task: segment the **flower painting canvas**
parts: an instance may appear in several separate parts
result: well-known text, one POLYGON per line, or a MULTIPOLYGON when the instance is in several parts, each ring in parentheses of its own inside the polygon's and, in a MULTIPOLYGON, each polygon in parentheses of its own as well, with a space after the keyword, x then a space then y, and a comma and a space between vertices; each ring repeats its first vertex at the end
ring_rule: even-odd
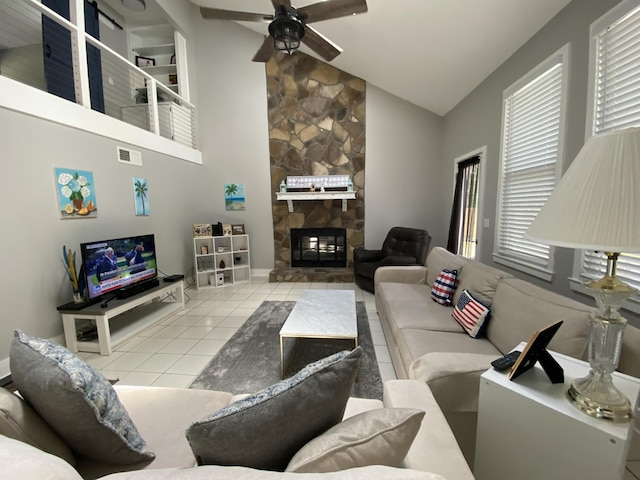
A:
POLYGON ((225 192, 225 209, 228 211, 232 210, 235 211, 241 210, 245 210, 245 189, 244 184, 225 184, 224 188, 225 192))
POLYGON ((147 179, 133 177, 133 191, 134 195, 135 215, 138 216, 150 216, 150 211, 148 193, 148 183, 147 179))
POLYGON ((97 217, 97 203, 93 176, 93 172, 62 168, 55 168, 56 185, 58 197, 60 215, 62 219, 79 218, 93 218, 97 217))

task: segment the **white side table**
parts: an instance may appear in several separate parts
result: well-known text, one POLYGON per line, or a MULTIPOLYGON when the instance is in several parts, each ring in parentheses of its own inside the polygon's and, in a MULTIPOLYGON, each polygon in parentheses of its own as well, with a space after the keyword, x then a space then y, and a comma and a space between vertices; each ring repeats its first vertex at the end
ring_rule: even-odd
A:
MULTIPOLYGON (((508 373, 490 369, 481 376, 474 476, 479 480, 538 480, 542 479, 615 480, 622 478, 630 442, 632 422, 618 424, 590 417, 573 406, 565 393, 573 380, 586 376, 589 370, 588 363, 550 351, 564 369, 565 383, 555 385, 550 382, 539 364, 513 381, 508 380, 508 373)), ((640 389, 640 379, 615 372, 614 383, 634 404, 640 389)), ((522 351, 527 344, 523 343, 514 349, 522 351)))

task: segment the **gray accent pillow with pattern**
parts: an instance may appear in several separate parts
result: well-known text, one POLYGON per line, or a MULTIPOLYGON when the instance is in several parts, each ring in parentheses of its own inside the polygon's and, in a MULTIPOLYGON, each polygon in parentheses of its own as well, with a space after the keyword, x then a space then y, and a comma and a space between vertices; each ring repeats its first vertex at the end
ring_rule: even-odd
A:
POLYGON ((94 460, 112 464, 125 465, 154 460, 155 455, 147 450, 145 443, 108 380, 92 367, 65 348, 49 340, 27 335, 16 329, 10 351, 10 366, 13 379, 21 395, 74 451, 94 460))
POLYGON ((308 442, 341 421, 359 366, 361 351, 359 347, 352 351, 344 351, 308 365, 295 375, 232 404, 192 424, 186 431, 186 436, 199 464, 245 466, 265 470, 283 471, 295 453, 308 442))

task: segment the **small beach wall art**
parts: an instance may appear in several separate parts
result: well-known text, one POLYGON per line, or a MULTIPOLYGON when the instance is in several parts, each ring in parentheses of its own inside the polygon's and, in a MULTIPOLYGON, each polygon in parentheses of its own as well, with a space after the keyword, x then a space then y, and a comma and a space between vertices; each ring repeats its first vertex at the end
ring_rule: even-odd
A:
POLYGON ((225 204, 225 209, 228 211, 234 211, 245 210, 245 185, 236 183, 230 183, 224 185, 225 204))

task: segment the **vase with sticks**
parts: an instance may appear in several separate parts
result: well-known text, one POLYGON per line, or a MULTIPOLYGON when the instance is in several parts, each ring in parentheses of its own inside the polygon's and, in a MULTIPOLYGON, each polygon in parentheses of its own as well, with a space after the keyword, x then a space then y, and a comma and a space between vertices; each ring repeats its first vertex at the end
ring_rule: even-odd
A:
POLYGON ((73 299, 74 303, 83 303, 85 300, 85 291, 86 283, 84 275, 84 266, 82 265, 79 272, 76 269, 75 258, 76 260, 76 254, 74 251, 63 246, 63 257, 62 261, 70 281, 71 281, 73 293, 73 299))

